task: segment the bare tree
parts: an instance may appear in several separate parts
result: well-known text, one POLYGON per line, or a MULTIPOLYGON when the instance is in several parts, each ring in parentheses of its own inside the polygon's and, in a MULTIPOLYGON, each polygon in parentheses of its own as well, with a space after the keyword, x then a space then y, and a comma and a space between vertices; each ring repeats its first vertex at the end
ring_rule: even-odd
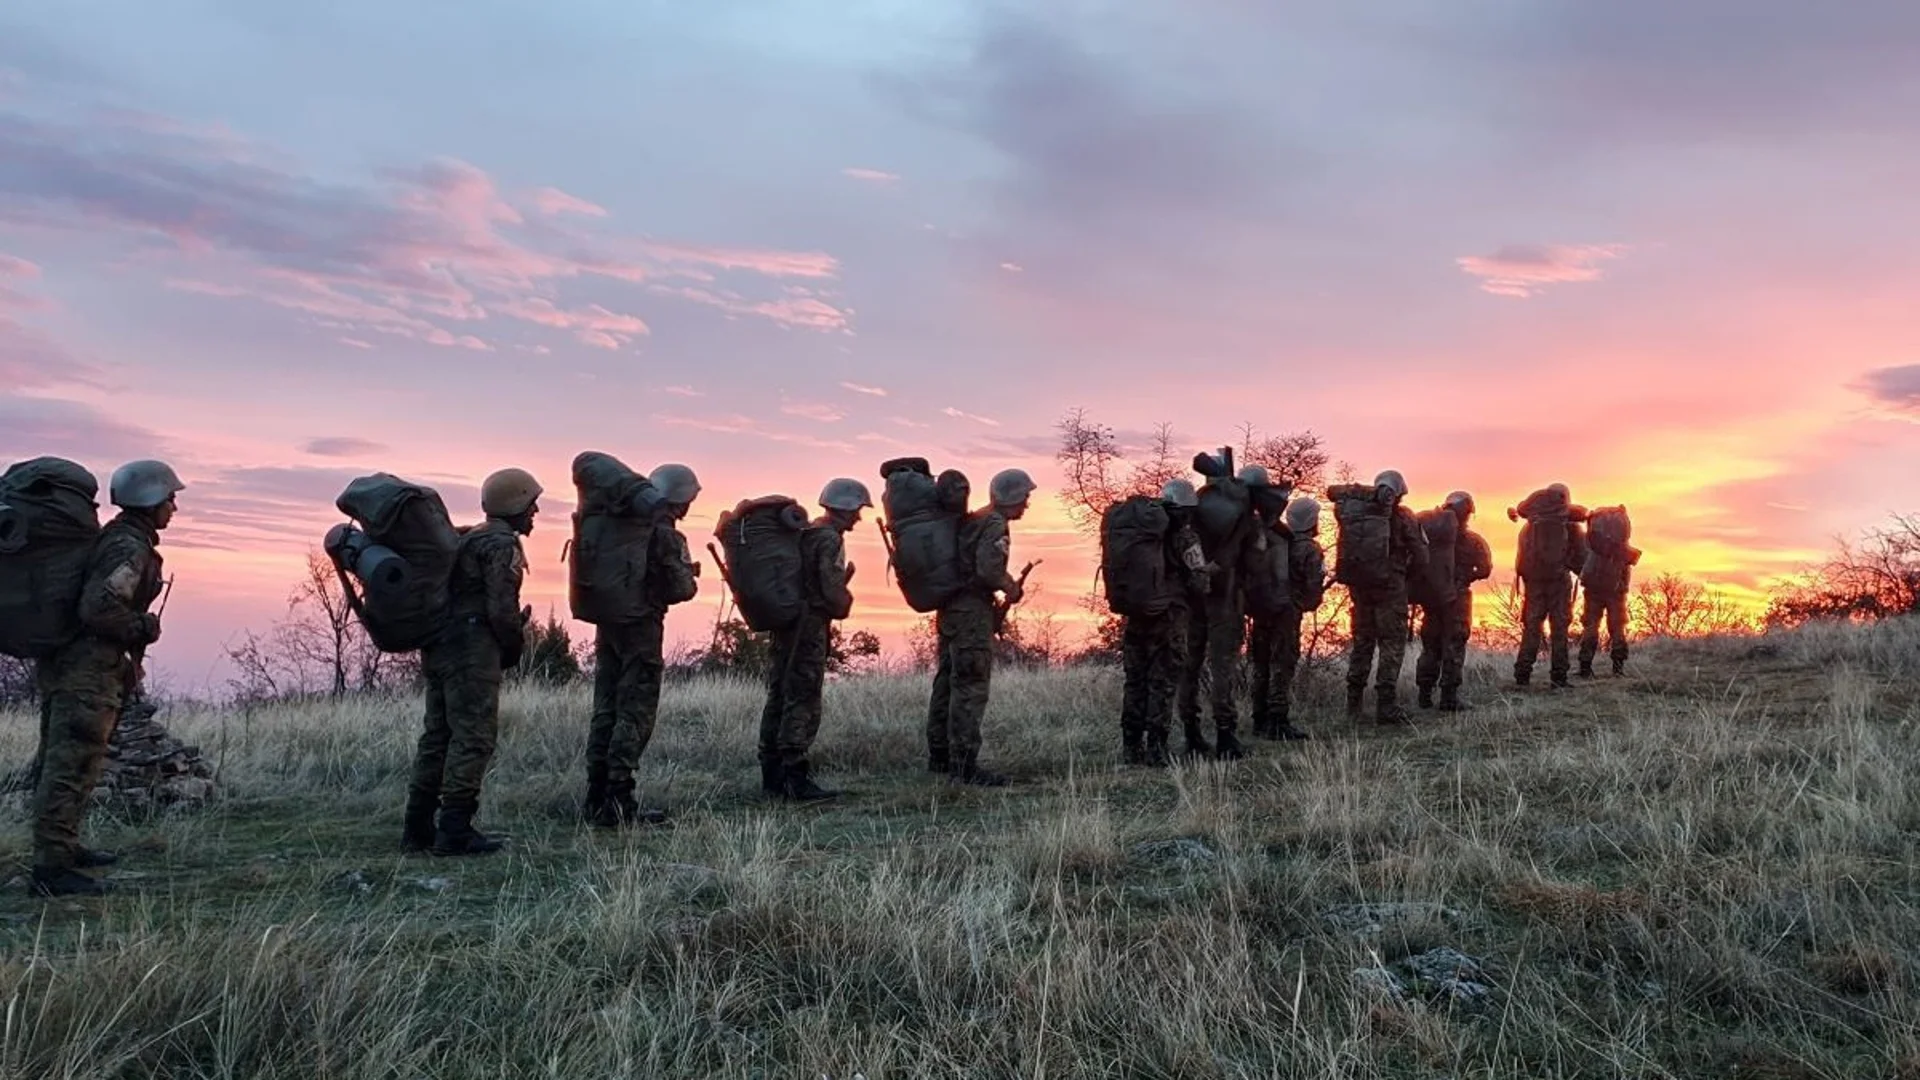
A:
POLYGON ((1629 599, 1630 623, 1640 636, 1681 638, 1752 632, 1755 621, 1722 594, 1697 581, 1670 572, 1634 584, 1629 599))
POLYGON ((373 642, 350 605, 331 561, 322 553, 310 549, 302 577, 289 593, 286 616, 263 632, 246 631, 225 650, 235 672, 228 685, 241 699, 256 701, 322 695, 338 698, 352 692, 382 691, 413 682, 419 675, 418 653, 398 654, 382 652, 373 642))
POLYGON ((1895 515, 1890 525, 1867 532, 1859 542, 1838 541, 1838 550, 1821 565, 1785 584, 1771 599, 1766 616, 1768 626, 1788 626, 1821 619, 1875 621, 1897 615, 1920 612, 1920 515, 1895 515))
POLYGON ((1243 463, 1259 465, 1267 469, 1275 479, 1288 481, 1292 487, 1301 492, 1318 491, 1324 487, 1328 469, 1332 461, 1320 438, 1310 430, 1278 435, 1262 435, 1252 422, 1241 425, 1242 443, 1240 453, 1243 463))

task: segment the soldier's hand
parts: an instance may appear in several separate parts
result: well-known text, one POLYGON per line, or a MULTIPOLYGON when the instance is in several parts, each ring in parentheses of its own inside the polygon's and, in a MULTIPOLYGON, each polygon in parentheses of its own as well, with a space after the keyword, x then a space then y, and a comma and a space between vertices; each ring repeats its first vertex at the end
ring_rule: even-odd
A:
POLYGON ((161 636, 161 626, 159 617, 152 613, 143 613, 141 617, 140 640, 140 645, 150 645, 158 641, 161 636))
POLYGON ((703 567, 702 563, 696 561, 691 563, 691 575, 696 579, 700 578, 703 567))
POLYGON ((521 610, 520 615, 523 625, 530 625, 533 621, 533 610, 531 605, 525 605, 521 610))
POLYGON ((845 568, 845 573, 844 580, 849 583, 854 579, 856 571, 856 567, 854 563, 848 562, 845 568))
POLYGON ((1003 591, 1008 604, 1017 604, 1024 598, 1024 588, 1018 581, 1014 581, 1003 591))

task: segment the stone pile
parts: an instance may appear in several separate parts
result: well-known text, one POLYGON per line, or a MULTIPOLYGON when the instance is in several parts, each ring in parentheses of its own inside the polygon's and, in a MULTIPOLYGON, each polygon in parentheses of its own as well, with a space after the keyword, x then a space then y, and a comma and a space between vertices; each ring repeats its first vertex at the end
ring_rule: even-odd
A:
POLYGON ((196 809, 211 801, 215 790, 214 769, 197 747, 179 742, 156 720, 157 706, 144 700, 134 700, 124 710, 109 745, 109 757, 93 799, 97 802, 122 811, 139 812, 173 808, 196 809))

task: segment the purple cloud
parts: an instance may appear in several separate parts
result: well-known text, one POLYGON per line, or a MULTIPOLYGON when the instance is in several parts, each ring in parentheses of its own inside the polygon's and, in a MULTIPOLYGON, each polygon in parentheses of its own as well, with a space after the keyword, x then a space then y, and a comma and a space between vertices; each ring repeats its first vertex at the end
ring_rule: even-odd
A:
POLYGON ((1455 261, 1465 273, 1481 278, 1481 290, 1497 295, 1518 298, 1534 297, 1547 285, 1598 281, 1604 273, 1597 263, 1602 260, 1620 258, 1629 248, 1621 244, 1593 245, 1511 245, 1503 247, 1490 255, 1461 257, 1455 261))
POLYGON ((358 457, 382 453, 390 449, 386 444, 362 438, 349 436, 314 437, 303 446, 303 452, 310 455, 324 457, 358 457))
POLYGON ((1882 368, 1868 372, 1855 387, 1880 404, 1894 411, 1920 418, 1920 363, 1882 368))
POLYGON ((0 393, 0 458, 15 460, 48 454, 86 462, 102 463, 109 470, 124 460, 164 454, 164 439, 151 430, 113 418, 88 404, 64 399, 0 393))

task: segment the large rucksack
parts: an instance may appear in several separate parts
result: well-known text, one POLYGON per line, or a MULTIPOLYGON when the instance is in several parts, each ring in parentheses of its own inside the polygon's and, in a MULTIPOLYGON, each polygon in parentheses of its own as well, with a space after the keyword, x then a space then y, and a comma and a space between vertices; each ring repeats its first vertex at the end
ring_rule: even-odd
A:
POLYGON ((451 600, 450 582, 463 532, 453 525, 441 496, 434 489, 385 473, 376 473, 351 480, 334 505, 354 521, 334 526, 327 534, 323 546, 332 560, 348 600, 377 649, 391 653, 411 652, 430 643, 442 626, 451 600))
POLYGON ((1454 575, 1460 528, 1458 515, 1450 509, 1442 507, 1421 512, 1416 516, 1429 549, 1428 573, 1410 579, 1410 596, 1414 603, 1429 607, 1446 604, 1454 598, 1454 575))
POLYGON ((576 506, 572 518, 572 534, 562 553, 568 564, 569 609, 575 619, 595 625, 616 625, 640 620, 650 610, 645 588, 651 542, 662 497, 646 476, 635 471, 610 454, 586 450, 573 459, 572 476, 576 491, 576 506))
POLYGON ((1101 565, 1100 569, 1109 608, 1113 613, 1128 617, 1151 617, 1166 613, 1173 595, 1168 575, 1166 548, 1171 521, 1163 501, 1150 496, 1136 495, 1113 504, 1103 513, 1100 527, 1101 565))
POLYGON ((804 510, 796 500, 786 496, 769 496, 744 501, 720 515, 715 530, 725 557, 727 579, 739 611, 750 630, 758 632, 784 630, 796 624, 804 612, 805 600, 801 538, 810 523, 804 510))
POLYGON ((0 477, 0 653, 22 659, 44 659, 80 635, 79 610, 81 592, 101 526, 98 518, 97 481, 86 468, 62 458, 42 457, 14 464, 0 477))
POLYGON ((1514 511, 1515 518, 1527 521, 1520 534, 1517 552, 1517 571, 1523 578, 1548 579, 1567 570, 1573 536, 1570 504, 1567 497, 1550 489, 1540 489, 1529 495, 1514 511))
POLYGON ((1594 508, 1588 515, 1586 537, 1588 547, 1579 573, 1582 587, 1598 594, 1609 594, 1621 590, 1626 582, 1628 569, 1638 558, 1639 552, 1630 546, 1631 522, 1624 506, 1594 508))
POLYGON ((1286 546, 1306 545, 1306 553, 1301 560, 1303 572, 1299 581, 1292 580, 1292 560, 1290 554, 1288 565, 1290 602, 1303 613, 1317 611, 1324 600, 1325 580, 1324 555, 1317 541, 1311 537, 1293 536, 1286 546))
POLYGON ((1331 487, 1327 493, 1334 503, 1337 528, 1335 580, 1351 588, 1367 589, 1387 587, 1392 581, 1392 543, 1394 508, 1390 501, 1382 499, 1374 485, 1344 484, 1331 487))
POLYGON ((1291 533, 1272 530, 1265 535, 1265 547, 1260 553, 1255 571, 1245 588, 1250 613, 1257 617, 1271 618, 1282 615, 1297 605, 1292 589, 1291 552, 1291 533))
POLYGON ((925 458, 898 458, 882 463, 884 532, 889 548, 890 565, 905 601, 918 613, 937 611, 965 591, 967 571, 960 553, 960 529, 967 510, 968 489, 965 477, 954 471, 945 472, 937 482, 925 458))

